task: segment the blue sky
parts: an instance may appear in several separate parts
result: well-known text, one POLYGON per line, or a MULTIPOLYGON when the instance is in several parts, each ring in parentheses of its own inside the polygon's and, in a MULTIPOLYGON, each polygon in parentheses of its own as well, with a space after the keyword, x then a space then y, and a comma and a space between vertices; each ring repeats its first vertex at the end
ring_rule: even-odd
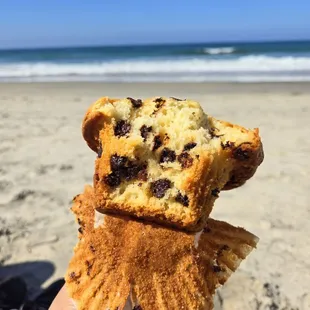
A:
POLYGON ((310 0, 205 0, 121 0, 117 1, 101 0, 43 0, 1 0, 0 7, 0 48, 21 47, 66 46, 160 43, 229 41, 305 39, 310 39, 310 0))

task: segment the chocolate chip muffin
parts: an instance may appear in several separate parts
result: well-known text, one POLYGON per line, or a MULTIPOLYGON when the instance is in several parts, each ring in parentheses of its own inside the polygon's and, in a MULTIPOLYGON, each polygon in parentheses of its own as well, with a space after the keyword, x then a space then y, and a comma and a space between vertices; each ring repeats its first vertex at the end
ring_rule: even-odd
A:
POLYGON ((100 210, 104 212, 129 215, 192 231, 198 231, 203 227, 215 201, 221 190, 234 188, 241 185, 254 174, 263 159, 263 151, 258 129, 251 130, 216 119, 204 113, 199 103, 192 100, 183 100, 175 98, 159 97, 144 100, 131 98, 115 99, 104 97, 95 102, 87 111, 82 125, 83 135, 90 148, 98 153, 95 165, 94 183, 96 204, 100 210))

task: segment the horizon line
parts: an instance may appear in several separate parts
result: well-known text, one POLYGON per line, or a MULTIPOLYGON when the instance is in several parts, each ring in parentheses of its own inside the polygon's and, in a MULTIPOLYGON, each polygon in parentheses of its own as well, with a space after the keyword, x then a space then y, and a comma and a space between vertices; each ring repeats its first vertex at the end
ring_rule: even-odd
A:
POLYGON ((275 43, 298 42, 305 42, 309 41, 310 43, 310 38, 304 39, 292 39, 258 40, 251 40, 247 41, 243 40, 212 41, 207 42, 201 41, 194 42, 162 43, 154 42, 156 43, 128 43, 110 44, 104 45, 106 44, 82 45, 71 45, 67 46, 63 45, 53 46, 24 47, 12 47, 4 48, 0 47, 0 51, 28 50, 32 50, 55 49, 67 49, 90 48, 99 48, 104 47, 108 48, 119 47, 154 46, 166 46, 189 45, 206 44, 210 45, 215 44, 215 45, 222 44, 239 44, 256 43, 260 44, 267 43, 275 43))

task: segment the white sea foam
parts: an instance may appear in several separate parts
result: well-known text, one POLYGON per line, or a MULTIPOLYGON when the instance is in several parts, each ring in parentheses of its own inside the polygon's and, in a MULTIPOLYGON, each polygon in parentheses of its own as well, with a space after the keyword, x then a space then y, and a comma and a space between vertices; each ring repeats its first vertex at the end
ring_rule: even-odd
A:
POLYGON ((90 63, 22 63, 0 64, 0 80, 6 80, 89 80, 118 81, 227 81, 257 81, 310 80, 310 58, 304 57, 280 57, 258 56, 245 56, 240 58, 230 59, 212 59, 200 58, 165 60, 133 60, 106 62, 90 63))
POLYGON ((235 52, 237 50, 233 47, 215 47, 213 48, 204 48, 204 50, 203 50, 205 54, 214 55, 227 54, 231 54, 235 52))

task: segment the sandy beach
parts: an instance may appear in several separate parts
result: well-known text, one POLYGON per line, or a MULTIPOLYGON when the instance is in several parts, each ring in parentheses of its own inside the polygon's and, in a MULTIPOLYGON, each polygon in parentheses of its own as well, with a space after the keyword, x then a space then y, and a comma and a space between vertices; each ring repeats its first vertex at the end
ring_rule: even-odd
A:
POLYGON ((218 118, 228 120, 247 127, 259 127, 265 150, 265 160, 255 176, 244 186, 233 191, 221 193, 212 213, 213 218, 227 221, 236 226, 242 226, 260 238, 258 247, 241 266, 216 296, 216 310, 249 309, 310 309, 310 221, 310 161, 308 157, 310 150, 309 130, 310 110, 310 83, 238 84, 122 84, 80 83, 4 83, 0 85, 0 263, 0 278, 5 274, 22 274, 26 279, 34 296, 41 285, 45 286, 63 276, 77 239, 76 228, 70 209, 72 197, 82 192, 84 185, 92 183, 93 164, 96 156, 87 146, 81 135, 81 122, 88 105, 102 96, 128 97, 171 96, 194 99, 201 102, 206 112, 218 118))

